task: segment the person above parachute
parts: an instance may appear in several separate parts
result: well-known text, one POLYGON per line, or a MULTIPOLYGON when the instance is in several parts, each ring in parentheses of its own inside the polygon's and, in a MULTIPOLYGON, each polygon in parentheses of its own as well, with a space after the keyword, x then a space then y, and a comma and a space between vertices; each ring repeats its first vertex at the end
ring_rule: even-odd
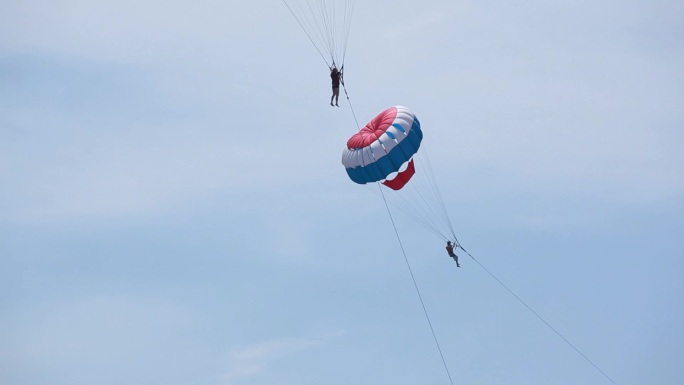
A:
POLYGON ((332 94, 331 98, 330 105, 333 106, 333 98, 335 102, 334 106, 338 106, 339 92, 340 83, 344 84, 343 75, 344 65, 338 70, 333 62, 333 64, 330 68, 330 75, 332 82, 332 94))
POLYGON ((283 0, 283 2, 330 70, 330 74, 332 81, 332 87, 331 106, 338 106, 340 83, 344 88, 343 72, 353 13, 356 0, 283 0))

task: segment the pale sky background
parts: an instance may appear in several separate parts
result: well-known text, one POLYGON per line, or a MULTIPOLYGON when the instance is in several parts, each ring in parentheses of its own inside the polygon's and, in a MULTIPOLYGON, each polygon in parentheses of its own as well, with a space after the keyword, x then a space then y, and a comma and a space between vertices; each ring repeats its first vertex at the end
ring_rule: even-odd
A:
MULTIPOLYGON (((329 106, 330 82, 327 68, 281 1, 1 0, 0 5, 0 382, 4 385, 64 385, 449 384, 382 200, 348 180, 340 161, 342 148, 356 128, 346 100, 334 109, 329 106)), ((476 257, 619 385, 684 384, 684 321, 684 2, 678 1, 356 1, 344 76, 354 108, 362 124, 390 105, 408 105, 421 120, 434 171, 460 241, 476 257)), ((611 383, 466 256, 459 270, 445 253, 443 242, 397 211, 395 220, 455 385, 602 385, 611 383)))

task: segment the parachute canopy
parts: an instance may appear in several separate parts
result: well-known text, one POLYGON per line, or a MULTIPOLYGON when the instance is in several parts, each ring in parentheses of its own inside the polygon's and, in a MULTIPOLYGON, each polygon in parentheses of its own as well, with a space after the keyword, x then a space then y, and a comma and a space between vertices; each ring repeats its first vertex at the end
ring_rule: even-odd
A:
POLYGON ((418 118, 407 108, 402 106, 396 106, 383 111, 373 119, 363 128, 349 139, 342 156, 342 162, 351 180, 357 183, 362 184, 384 180, 385 185, 395 190, 401 189, 411 178, 415 172, 414 164, 412 157, 419 149, 423 136, 418 118), (390 174, 399 172, 393 180, 387 180, 390 174), (401 167, 406 164, 405 170, 401 167))
POLYGON ((380 113, 358 132, 350 138, 342 155, 342 162, 350 179, 362 185, 382 181, 383 185, 394 190, 385 195, 382 189, 372 188, 368 191, 379 192, 385 201, 390 203, 413 219, 428 230, 445 241, 456 241, 455 233, 444 202, 438 188, 427 150, 427 144, 423 142, 423 134, 419 120, 408 108, 401 106, 394 106, 380 113))
POLYGON ((340 69, 344 64, 344 62, 355 0, 283 0, 291 13, 316 49, 329 67, 336 66, 340 69))

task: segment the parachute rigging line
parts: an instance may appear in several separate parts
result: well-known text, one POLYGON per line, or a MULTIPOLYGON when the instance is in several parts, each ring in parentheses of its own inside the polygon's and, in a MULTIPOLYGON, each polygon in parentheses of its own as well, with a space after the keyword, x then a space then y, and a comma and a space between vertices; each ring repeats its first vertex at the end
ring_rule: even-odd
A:
POLYGON ((460 243, 456 240, 457 247, 461 249, 487 273, 507 291, 519 302, 558 336, 577 353, 614 385, 618 385, 615 381, 590 359, 578 348, 573 344, 561 333, 548 322, 538 313, 512 290, 506 285, 489 270, 484 265, 471 255, 468 251, 464 249, 460 243))
POLYGON ((310 41, 321 57, 329 67, 331 66, 324 55, 316 44, 312 36, 303 24, 303 22, 295 13, 288 3, 284 0, 282 0, 285 5, 306 35, 310 41))
POLYGON ((354 2, 352 1, 345 9, 344 25, 347 27, 343 30, 344 35, 342 41, 343 41, 342 56, 342 65, 344 65, 348 43, 351 26, 351 19, 353 12, 354 2))
POLYGON ((401 197, 403 204, 397 206, 409 215, 418 220, 419 223, 445 241, 456 239, 455 232, 447 209, 437 183, 434 171, 432 168, 427 149, 427 145, 423 143, 421 152, 417 154, 419 160, 418 164, 427 183, 422 184, 430 188, 424 192, 418 187, 419 183, 414 183, 407 186, 410 191, 419 198, 418 202, 422 203, 422 208, 405 197, 401 197), (426 211, 430 212, 429 216, 420 214, 426 211))
POLYGON ((415 164, 416 170, 414 182, 408 183, 399 192, 392 192, 387 197, 388 202, 427 230, 444 241, 452 241, 456 239, 454 228, 437 182, 435 174, 432 168, 425 141, 422 142, 420 151, 413 155, 416 160, 415 164))
POLYGON ((344 66, 355 0, 281 0, 297 22, 328 67, 339 66, 344 66))
POLYGON ((376 182, 380 190, 391 222, 405 261, 408 269, 423 310, 440 356, 449 380, 452 385, 454 384, 450 373, 435 332, 421 294, 410 264, 408 259, 396 226, 390 209, 386 199, 380 182, 376 182))
POLYGON ((359 124, 359 123, 349 96, 347 92, 346 86, 342 80, 342 86, 344 90, 345 94, 346 97, 349 105, 358 130, 362 129, 361 128, 359 124))
POLYGON ((441 211, 443 221, 447 226, 451 236, 456 241, 456 237, 452 222, 449 216, 447 208, 441 193, 436 182, 436 177, 429 158, 427 150, 425 144, 422 153, 423 158, 422 159, 421 164, 424 164, 424 168, 427 172, 426 173, 430 182, 430 186, 432 187, 432 191, 441 211))

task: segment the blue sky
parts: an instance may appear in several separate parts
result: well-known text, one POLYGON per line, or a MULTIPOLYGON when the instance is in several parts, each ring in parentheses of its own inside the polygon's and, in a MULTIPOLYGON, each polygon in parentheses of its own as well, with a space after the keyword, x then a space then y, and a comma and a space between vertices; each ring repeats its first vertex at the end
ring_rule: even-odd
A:
MULTIPOLYGON (((246 385, 250 384, 449 383, 381 197, 349 181, 339 160, 347 138, 357 130, 347 102, 331 109, 328 70, 282 2, 9 0, 0 5, 0 380, 6 385, 153 384, 246 385)), ((483 264, 620 385, 683 383, 684 258, 684 93, 683 4, 672 1, 597 1, 518 2, 488 1, 356 2, 344 75, 354 109, 362 124, 390 105, 407 105, 420 117, 435 174, 460 242, 483 264)), ((454 384, 611 384, 468 257, 457 271, 442 242, 399 211, 392 212, 454 384)))

